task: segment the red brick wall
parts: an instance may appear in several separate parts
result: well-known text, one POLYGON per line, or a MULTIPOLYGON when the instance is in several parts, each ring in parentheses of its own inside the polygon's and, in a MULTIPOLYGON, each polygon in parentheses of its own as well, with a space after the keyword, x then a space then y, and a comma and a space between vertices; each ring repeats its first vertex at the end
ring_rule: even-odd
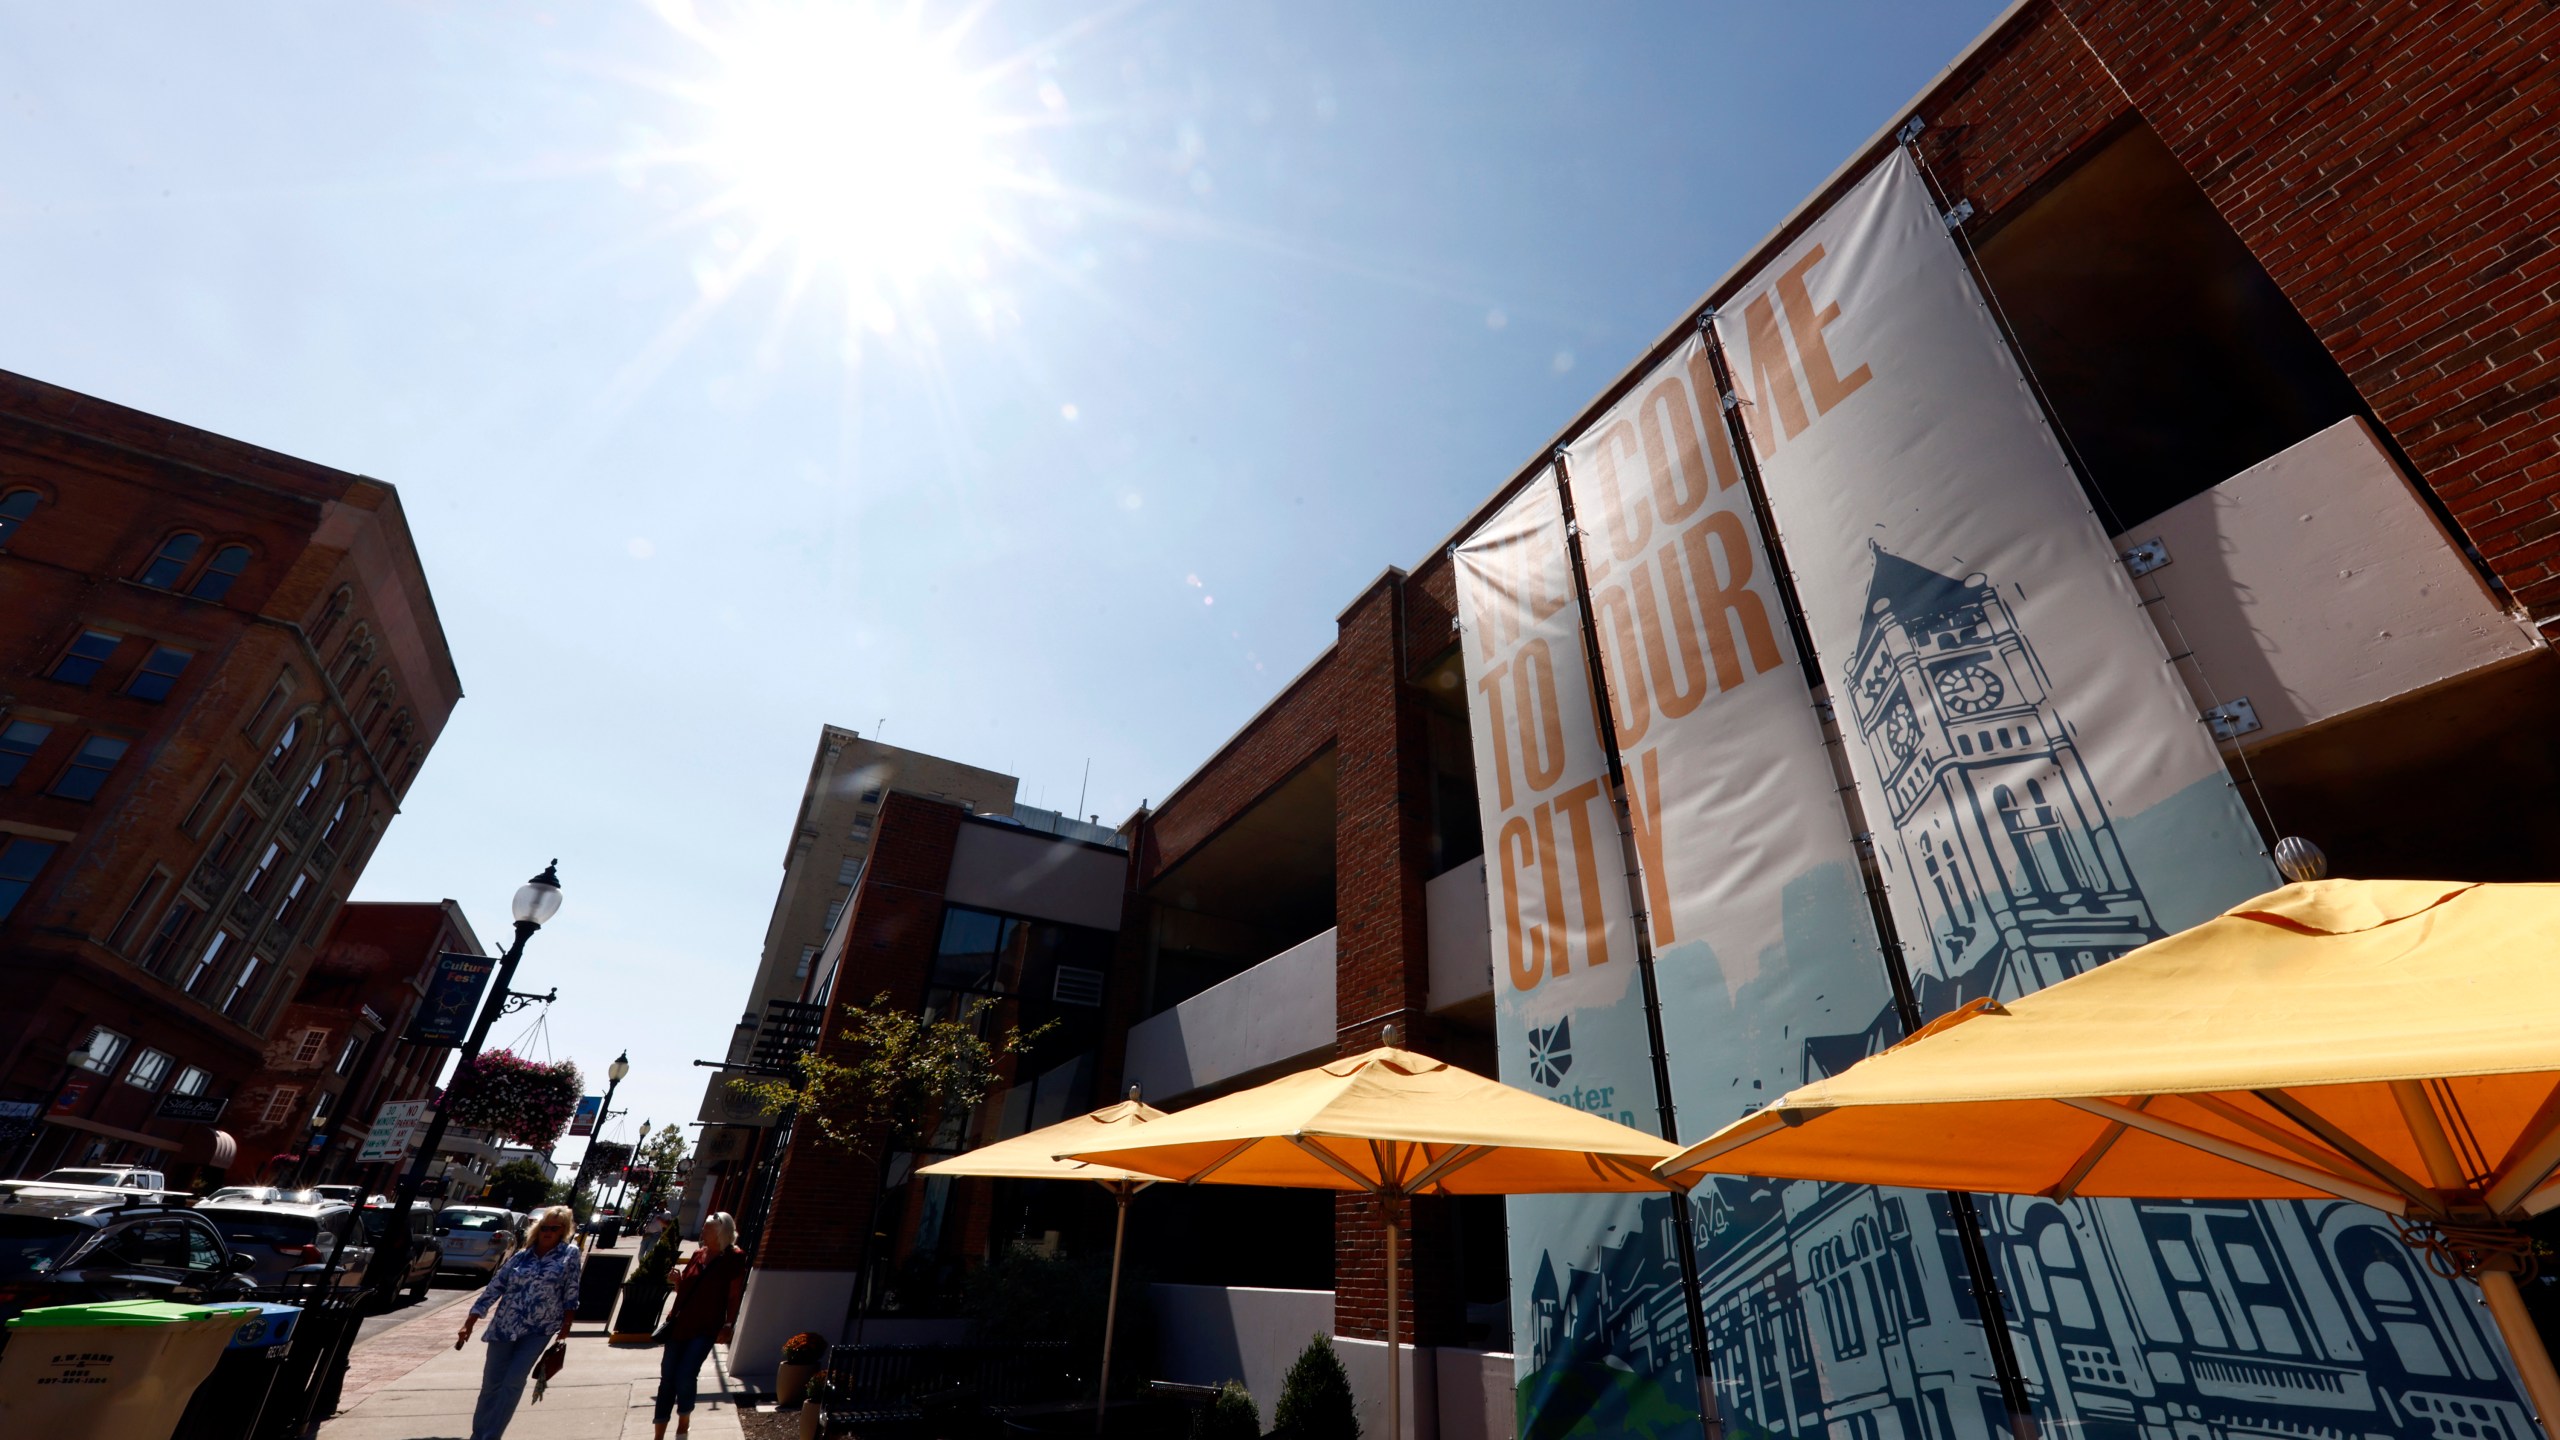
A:
POLYGON ((1335 681, 1336 654, 1329 650, 1156 809, 1144 825, 1134 884, 1143 889, 1332 742, 1338 704, 1335 681))
MULTIPOLYGON (((854 898, 843 973, 837 978, 818 1055, 843 1055, 846 1007, 867 1005, 884 993, 892 1007, 920 1008, 940 930, 943 896, 963 811, 956 805, 893 791, 883 801, 869 860, 854 898)), ((861 1262, 862 1239, 878 1199, 878 1160, 826 1143, 811 1125, 797 1125, 781 1167, 757 1263, 783 1270, 854 1270, 861 1262)))
POLYGON ((2493 0, 2457 5, 2415 0, 2300 0, 2167 6, 2124 0, 2064 0, 2087 41, 2329 348, 2416 467, 2517 598, 2551 630, 2560 618, 2560 252, 2552 245, 2560 216, 2560 8, 2538 0, 2493 0))

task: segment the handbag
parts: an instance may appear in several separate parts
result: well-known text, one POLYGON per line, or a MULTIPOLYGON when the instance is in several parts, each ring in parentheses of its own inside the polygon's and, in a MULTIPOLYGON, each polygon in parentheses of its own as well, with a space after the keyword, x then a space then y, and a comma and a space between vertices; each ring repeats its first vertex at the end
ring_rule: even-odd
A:
POLYGON ((543 1399, 548 1382, 564 1368, 566 1357, 566 1345, 564 1340, 555 1340, 534 1366, 534 1388, 532 1403, 539 1403, 543 1399))

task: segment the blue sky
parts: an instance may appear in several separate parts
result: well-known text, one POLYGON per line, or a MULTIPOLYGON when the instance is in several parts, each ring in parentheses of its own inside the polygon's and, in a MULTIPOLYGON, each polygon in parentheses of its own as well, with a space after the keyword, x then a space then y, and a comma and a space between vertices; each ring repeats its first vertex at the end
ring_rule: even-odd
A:
POLYGON ((0 367, 399 485, 468 692, 358 890, 358 899, 457 898, 494 945, 514 886, 557 854, 566 905, 529 951, 522 983, 563 995, 533 1046, 600 1070, 628 1046, 632 1118, 690 1120, 758 956, 798 795, 822 721, 1022 776, 1025 801, 1085 811, 1112 821, 1164 794, 1329 642, 1340 606, 1383 566, 1414 564, 1998 13, 1997 0, 1713 0, 1685 5, 1028 3, 833 7, 820 20, 768 5, 578 4, 11 6, 0 40, 0 367), (862 208, 949 155, 980 181, 957 199, 937 179, 891 216, 862 208), (908 100, 888 120, 807 78, 851 76, 908 100))

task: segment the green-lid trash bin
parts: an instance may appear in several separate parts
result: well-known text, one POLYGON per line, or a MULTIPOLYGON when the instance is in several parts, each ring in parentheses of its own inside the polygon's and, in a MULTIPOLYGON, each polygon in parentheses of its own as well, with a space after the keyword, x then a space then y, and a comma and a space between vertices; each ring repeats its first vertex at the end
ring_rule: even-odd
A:
POLYGON ((237 1310, 157 1301, 125 1301, 32 1309, 8 1321, 9 1343, 0 1356, 0 1435, 40 1436, 44 1440, 167 1440, 195 1392, 243 1325, 237 1310))

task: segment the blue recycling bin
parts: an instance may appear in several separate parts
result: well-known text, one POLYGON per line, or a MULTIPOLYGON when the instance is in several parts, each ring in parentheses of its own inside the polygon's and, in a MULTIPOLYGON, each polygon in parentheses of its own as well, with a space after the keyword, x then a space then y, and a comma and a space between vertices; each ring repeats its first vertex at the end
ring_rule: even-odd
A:
POLYGON ((172 1440, 225 1440, 257 1434, 261 1416, 290 1349, 292 1336, 303 1311, 297 1306, 261 1302, 206 1308, 237 1312, 241 1322, 210 1374, 197 1388, 172 1435, 172 1440))

